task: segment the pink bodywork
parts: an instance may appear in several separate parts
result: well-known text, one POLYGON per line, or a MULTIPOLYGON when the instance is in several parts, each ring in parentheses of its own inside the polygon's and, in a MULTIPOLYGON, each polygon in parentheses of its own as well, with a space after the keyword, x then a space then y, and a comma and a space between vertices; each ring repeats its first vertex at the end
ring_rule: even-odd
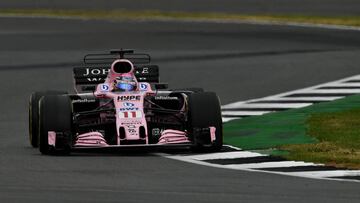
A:
POLYGON ((56 132, 52 131, 49 131, 48 134, 48 145, 55 147, 56 141, 56 132))
POLYGON ((102 134, 98 132, 91 132, 79 135, 78 134, 76 141, 75 146, 108 146, 108 145, 102 134))
MULTIPOLYGON (((121 146, 123 141, 137 141, 141 140, 148 144, 149 144, 147 125, 144 110, 144 98, 148 95, 155 95, 155 92, 151 88, 151 84, 144 82, 138 82, 134 74, 134 65, 128 60, 124 59, 120 59, 113 62, 107 77, 104 83, 97 85, 94 95, 99 98, 113 98, 116 114, 117 143, 116 146, 121 146), (122 76, 132 77, 136 82, 138 88, 134 91, 124 92, 114 91, 113 81, 117 78, 122 76), (127 73, 116 73, 114 70, 114 65, 119 62, 125 62, 131 64, 132 70, 127 73), (119 130, 122 126, 125 130, 125 135, 121 140, 119 130), (140 134, 140 127, 145 128, 145 136, 141 137, 140 134)), ((82 134, 77 134, 74 147, 104 147, 111 146, 106 141, 103 135, 99 132, 89 132, 82 134)), ((187 136, 187 132, 177 130, 167 129, 162 132, 157 145, 176 144, 182 144, 191 143, 187 136)), ((48 131, 48 144, 55 147, 56 137, 56 133, 52 131, 48 131)), ((211 141, 215 141, 215 127, 210 127, 211 141)))
MULTIPOLYGON (((96 97, 109 98, 113 99, 116 111, 116 118, 117 140, 117 145, 121 145, 122 140, 145 140, 148 145, 147 124, 144 112, 144 97, 149 94, 154 94, 149 83, 138 83, 134 74, 134 68, 132 63, 129 60, 121 59, 113 62, 113 63, 106 79, 104 83, 98 85, 96 90, 94 93, 96 97), (116 78, 122 76, 132 77, 136 81, 137 87, 136 91, 126 92, 117 92, 113 91, 113 82, 116 78), (130 72, 126 73, 116 73, 114 70, 114 65, 119 62, 126 62, 130 64, 132 68, 130 72), (125 137, 122 139, 120 139, 120 134, 119 130, 122 126, 125 130, 125 137), (146 136, 142 138, 140 136, 140 127, 144 127, 146 136)), ((80 145, 80 142, 75 144, 80 145)))

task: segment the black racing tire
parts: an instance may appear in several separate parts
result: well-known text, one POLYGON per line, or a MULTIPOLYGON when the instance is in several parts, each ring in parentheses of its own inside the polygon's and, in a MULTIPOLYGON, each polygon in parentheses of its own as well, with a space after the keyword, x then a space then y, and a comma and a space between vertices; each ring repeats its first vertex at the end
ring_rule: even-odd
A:
POLYGON ((221 109, 220 102, 218 97, 215 93, 211 92, 202 92, 200 93, 196 93, 189 95, 188 101, 189 109, 189 118, 188 116, 189 124, 189 129, 190 133, 193 133, 194 128, 207 128, 211 126, 216 127, 216 137, 215 142, 211 144, 211 146, 204 145, 211 140, 209 137, 192 137, 194 145, 193 148, 194 151, 220 151, 222 147, 223 143, 223 129, 222 122, 221 109))
POLYGON ((72 130, 72 109, 71 100, 68 95, 47 95, 40 98, 39 121, 39 149, 42 154, 68 154, 70 151, 70 146, 67 141, 70 141, 71 137, 70 137, 72 130), (60 145, 63 147, 60 149, 56 149, 52 146, 48 145, 48 131, 53 131, 62 133, 67 136, 66 141, 66 143, 55 143, 60 145))
POLYGON ((48 95, 56 95, 67 94, 67 92, 61 91, 44 91, 40 92, 33 92, 30 97, 29 104, 29 140, 32 147, 37 148, 38 146, 39 128, 38 130, 39 124, 38 122, 39 118, 39 101, 43 96, 48 95))

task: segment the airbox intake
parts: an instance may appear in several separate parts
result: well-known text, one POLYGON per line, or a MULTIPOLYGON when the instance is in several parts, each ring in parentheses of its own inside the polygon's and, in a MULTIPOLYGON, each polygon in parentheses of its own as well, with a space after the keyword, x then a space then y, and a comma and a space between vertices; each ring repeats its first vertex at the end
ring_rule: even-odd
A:
POLYGON ((114 72, 119 74, 128 73, 132 71, 132 64, 126 61, 120 61, 116 62, 113 66, 113 70, 114 72))

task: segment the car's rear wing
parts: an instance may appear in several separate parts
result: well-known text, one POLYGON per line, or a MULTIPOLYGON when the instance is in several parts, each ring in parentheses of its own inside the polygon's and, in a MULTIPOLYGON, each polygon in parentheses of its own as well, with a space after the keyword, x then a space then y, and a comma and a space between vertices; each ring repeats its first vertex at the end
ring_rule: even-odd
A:
POLYGON ((151 59, 150 55, 143 53, 134 53, 134 50, 120 49, 109 50, 111 51, 108 53, 102 53, 88 54, 84 56, 83 60, 84 64, 89 65, 98 65, 111 64, 114 60, 119 59, 126 59, 130 60, 133 64, 142 65, 151 63, 151 59))
MULTIPOLYGON (((88 67, 76 67, 73 69, 75 88, 76 92, 80 93, 81 92, 86 92, 95 91, 96 85, 104 82, 111 67, 105 66, 90 66, 88 67)), ((135 75, 138 82, 159 83, 159 67, 156 65, 144 65, 140 66, 138 64, 135 68, 135 75)))

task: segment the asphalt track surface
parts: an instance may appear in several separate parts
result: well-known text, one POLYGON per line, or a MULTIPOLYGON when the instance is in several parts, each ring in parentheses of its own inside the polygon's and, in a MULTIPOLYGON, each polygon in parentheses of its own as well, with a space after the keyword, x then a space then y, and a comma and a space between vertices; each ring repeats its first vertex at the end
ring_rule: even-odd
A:
POLYGON ((194 0, 190 1, 178 0, 105 0, 64 0, 60 1, 46 0, 2 0, 0 3, 0 8, 45 8, 68 9, 116 9, 139 10, 150 10, 173 11, 198 12, 222 12, 231 13, 254 14, 299 14, 322 15, 328 15, 332 16, 337 15, 359 15, 360 3, 358 0, 277 0, 194 0))
POLYGON ((54 157, 40 155, 39 151, 29 146, 27 136, 27 104, 30 93, 35 90, 54 89, 70 90, 72 86, 72 78, 71 67, 79 63, 85 53, 119 47, 132 48, 150 53, 161 68, 162 81, 168 81, 173 88, 182 87, 200 86, 219 93, 223 104, 235 101, 266 96, 359 74, 360 34, 354 31, 329 30, 325 29, 235 24, 149 22, 114 22, 50 19, 0 18, 0 82, 1 102, 0 127, 1 131, 0 154, 0 202, 170 202, 341 202, 358 202, 360 198, 359 183, 316 180, 260 173, 211 168, 168 159, 147 153, 119 153, 114 155, 100 154, 77 154, 67 157, 58 156, 54 157))

